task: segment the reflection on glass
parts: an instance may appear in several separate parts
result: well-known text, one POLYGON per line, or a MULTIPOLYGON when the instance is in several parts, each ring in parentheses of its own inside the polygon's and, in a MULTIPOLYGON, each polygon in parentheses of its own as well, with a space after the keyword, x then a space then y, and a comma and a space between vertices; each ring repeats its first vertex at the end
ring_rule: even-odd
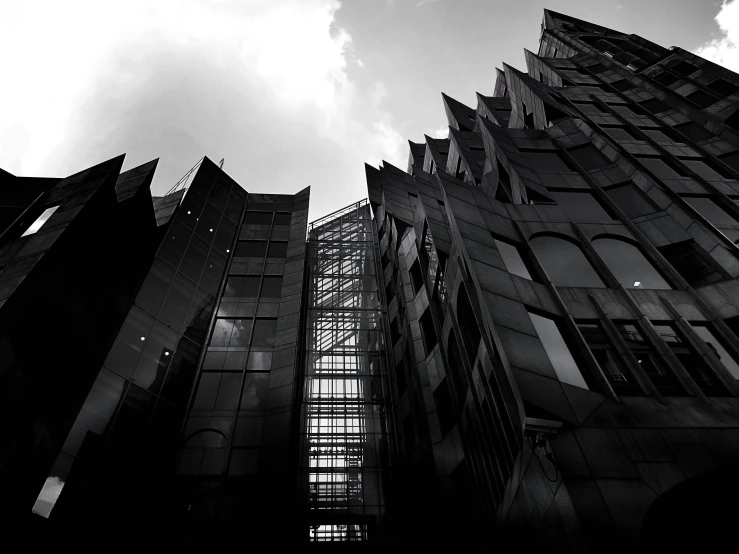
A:
POLYGON ((556 324, 553 320, 529 312, 529 316, 533 324, 558 378, 562 382, 582 388, 589 389, 556 324))
POLYGON ((736 361, 728 352, 716 338, 709 328, 699 323, 695 323, 691 322, 691 325, 696 334, 712 348, 723 365, 731 374, 735 379, 739 379, 739 366, 736 361))
POLYGON ((737 225, 736 220, 725 211, 709 197, 683 197, 685 201, 689 204, 714 226, 737 225))
POLYGON ((591 193, 586 191, 550 191, 551 195, 563 211, 570 221, 579 222, 586 222, 609 221, 613 219, 591 193))
POLYGON ((616 278, 625 288, 665 289, 670 289, 670 286, 637 247, 622 240, 606 238, 599 238, 592 242, 593 247, 616 278))
POLYGON ((627 183, 607 190, 606 193, 613 201, 629 218, 633 218, 652 213, 656 210, 632 185, 627 183))
POLYGON ((546 236, 536 237, 529 242, 531 247, 553 284, 564 287, 605 287, 602 281, 578 246, 567 240, 556 237, 546 236))
POLYGON ((24 237, 36 233, 51 216, 59 207, 59 205, 49 208, 45 209, 41 215, 35 220, 21 236, 24 237))

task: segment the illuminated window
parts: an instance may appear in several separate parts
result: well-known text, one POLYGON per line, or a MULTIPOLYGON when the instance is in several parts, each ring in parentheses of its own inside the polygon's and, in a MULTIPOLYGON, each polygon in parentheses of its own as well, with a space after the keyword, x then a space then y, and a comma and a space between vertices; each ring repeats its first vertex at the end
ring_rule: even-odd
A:
POLYGON ((43 213, 32 223, 22 235, 25 236, 33 234, 39 231, 39 230, 43 225, 59 207, 59 205, 49 208, 45 209, 43 213))

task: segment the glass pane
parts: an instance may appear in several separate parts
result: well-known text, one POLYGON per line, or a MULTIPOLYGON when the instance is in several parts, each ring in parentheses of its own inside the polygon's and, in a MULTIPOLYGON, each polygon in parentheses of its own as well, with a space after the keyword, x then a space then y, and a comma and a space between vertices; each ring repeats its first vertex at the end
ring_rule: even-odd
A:
POLYGON ((555 237, 543 236, 531 240, 530 245, 539 261, 554 284, 558 286, 569 287, 606 287, 578 246, 566 240, 555 237))
POLYGON ((264 212, 248 212, 244 220, 244 225, 272 225, 272 220, 273 214, 264 212))
POLYGON ((593 247, 620 283, 626 288, 667 289, 672 288, 668 284, 637 247, 624 241, 606 238, 593 240, 593 247))
POLYGON ((199 195, 188 189, 177 216, 177 221, 183 223, 189 227, 194 229, 200 215, 205 204, 205 200, 199 195))
POLYGON ((246 298, 255 298, 258 296, 261 277, 257 276, 248 276, 244 278, 242 290, 240 296, 246 298))
POLYGON ((723 365, 731 374, 735 379, 739 379, 739 366, 736 361, 728 352, 716 338, 709 328, 703 325, 691 323, 693 329, 699 337, 703 340, 712 348, 723 365))
POLYGON ((658 158, 636 158, 653 174, 658 178, 678 178, 682 176, 663 160, 658 158))
POLYGON ((509 272, 529 280, 532 280, 530 275, 518 251, 518 248, 507 243, 494 239, 494 241, 506 267, 509 272))
POLYGON ((692 160, 682 159, 681 163, 686 166, 700 176, 707 180, 721 180, 724 178, 721 175, 704 162, 700 160, 692 160))
POLYGON ((611 162, 595 147, 589 144, 587 145, 575 148, 568 151, 569 153, 581 167, 587 170, 593 170, 605 166, 611 162))
POLYGON ((180 339, 165 379, 164 385, 161 392, 162 397, 178 406, 183 406, 188 400, 195 375, 197 362, 200 351, 200 347, 186 339, 180 339))
POLYGON ((223 294, 224 297, 237 297, 241 296, 242 291, 245 278, 241 276, 229 276, 227 279, 225 288, 223 294))
POLYGON ((251 334, 252 326, 252 319, 233 319, 233 332, 230 341, 229 346, 236 347, 244 347, 248 346, 251 334))
POLYGON ((28 228, 22 235, 22 237, 36 233, 51 216, 59 207, 59 205, 53 207, 45 209, 42 213, 28 228))
POLYGON ((654 129, 642 129, 642 132, 646 135, 652 140, 656 142, 672 142, 670 138, 661 131, 654 129))
POLYGON ((249 371, 271 371, 272 356, 272 352, 250 352, 248 358, 246 369, 249 371))
POLYGON ((266 257, 277 258, 284 258, 287 253, 288 242, 274 242, 270 242, 268 253, 266 257))
POLYGON ((240 373, 223 373, 221 377, 220 385, 215 405, 215 410, 237 410, 239 403, 239 397, 241 390, 241 384, 242 374, 240 373))
POLYGON ((207 205, 203 211, 196 225, 196 234, 203 238, 207 244, 210 244, 213 240, 221 215, 220 211, 211 205, 207 205))
POLYGON ((199 344, 204 342, 213 309, 214 297, 202 289, 198 288, 195 293, 184 325, 183 332, 187 337, 199 344))
POLYGON ((133 306, 130 311, 111 349, 105 362, 105 366, 123 376, 128 378, 132 375, 154 322, 153 318, 137 306, 133 306))
POLYGON ((169 263, 174 267, 177 268, 188 245, 192 232, 187 227, 176 221, 170 228, 158 251, 158 256, 169 263))
POLYGON ((156 259, 136 299, 136 304, 154 316, 158 314, 166 295, 175 273, 174 268, 160 259, 156 259))
POLYGON ((225 218, 222 218, 219 225, 213 245, 215 248, 224 253, 229 253, 233 240, 236 228, 236 225, 225 218))
POLYGON ((688 203, 706 219, 715 226, 730 225, 735 225, 737 221, 715 203, 711 198, 703 197, 683 197, 686 202, 688 203))
POLYGON ((223 211, 227 201, 231 186, 222 178, 218 178, 211 192, 208 202, 218 210, 223 211))
POLYGON ((194 282, 198 282, 201 273, 207 257, 209 247, 206 242, 197 236, 193 236, 184 256, 179 270, 194 282))
POLYGON ((264 257, 267 250, 267 241, 239 241, 236 246, 235 257, 264 257))
POLYGON ((581 222, 611 221, 612 219, 601 205, 590 192, 576 192, 550 191, 550 193, 557 203, 562 209, 570 221, 581 222))
POLYGON ((633 218, 652 213, 656 211, 646 199, 630 184, 627 184, 606 190, 606 193, 613 201, 628 217, 633 218))
POLYGON ((149 336, 145 342, 144 350, 136 368, 133 379, 138 385, 154 393, 158 393, 163 381, 179 336, 176 332, 160 322, 156 322, 149 336))
POLYGON ((292 214, 288 213, 276 213, 274 220, 274 225, 286 225, 284 226, 290 225, 292 216, 292 214))
POLYGON ((620 127, 609 127, 604 129, 608 135, 618 141, 623 141, 621 140, 630 141, 637 140, 626 128, 620 127))
POLYGON ((524 152, 526 166, 531 168, 536 171, 543 172, 569 172, 573 171, 569 168, 558 154, 554 152, 524 152))
POLYGON ((226 257, 215 249, 211 249, 209 256, 204 268, 200 281, 200 286, 212 294, 216 294, 220 285, 226 263, 226 257))
POLYGON ((159 315, 159 319, 177 331, 181 329, 186 317, 193 296, 196 289, 196 285, 179 272, 175 277, 174 281, 168 293, 164 304, 159 315))
POLYGON ((217 318, 215 326, 210 342, 210 346, 228 346, 233 330, 233 319, 229 319, 217 318))
POLYGON ((529 313, 529 316, 533 324, 556 373, 558 378, 562 382, 582 388, 589 389, 559 330, 556 324, 553 320, 535 314, 529 313))
POLYGON ((245 203, 244 198, 236 191, 232 191, 230 198, 223 214, 234 223, 238 223, 245 203))
POLYGON ((261 297, 266 298, 280 298, 281 294, 283 278, 279 277, 266 276, 263 281, 261 295, 261 297))
POLYGON ((221 373, 202 373, 198 385, 193 406, 193 410, 212 410, 214 409, 221 378, 221 373))
POLYGON ((255 319, 254 332, 252 346, 259 347, 273 347, 274 345, 276 330, 276 319, 255 319))

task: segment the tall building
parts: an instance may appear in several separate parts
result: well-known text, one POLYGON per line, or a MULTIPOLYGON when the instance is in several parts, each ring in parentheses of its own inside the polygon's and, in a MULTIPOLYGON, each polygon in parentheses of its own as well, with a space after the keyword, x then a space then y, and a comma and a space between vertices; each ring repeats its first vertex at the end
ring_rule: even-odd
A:
POLYGON ((546 548, 566 553, 712 546, 732 540, 732 500, 739 491, 739 153, 739 76, 677 47, 666 49, 647 40, 546 10, 538 54, 526 51, 527 74, 504 64, 491 96, 478 95, 475 110, 443 94, 450 137, 410 144, 408 168, 366 166, 369 198, 307 225, 308 188, 294 195, 250 194, 206 157, 161 199, 148 191, 156 161, 121 174, 122 156, 65 179, 32 179, 0 173, 0 376, 2 513, 6 523, 37 531, 32 540, 81 550, 138 548, 198 552, 234 544, 274 548, 344 541, 361 548, 546 548))

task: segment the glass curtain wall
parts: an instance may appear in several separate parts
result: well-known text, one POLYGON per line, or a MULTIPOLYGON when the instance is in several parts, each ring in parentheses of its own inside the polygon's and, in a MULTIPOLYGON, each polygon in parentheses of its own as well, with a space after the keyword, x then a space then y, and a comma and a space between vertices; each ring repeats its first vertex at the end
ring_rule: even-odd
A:
POLYGON ((301 474, 303 491, 309 499, 310 541, 365 541, 373 538, 384 511, 383 472, 389 465, 387 418, 390 401, 386 362, 382 353, 383 338, 370 205, 365 200, 313 223, 309 231, 308 252, 308 282, 306 322, 306 341, 301 428, 301 474))

